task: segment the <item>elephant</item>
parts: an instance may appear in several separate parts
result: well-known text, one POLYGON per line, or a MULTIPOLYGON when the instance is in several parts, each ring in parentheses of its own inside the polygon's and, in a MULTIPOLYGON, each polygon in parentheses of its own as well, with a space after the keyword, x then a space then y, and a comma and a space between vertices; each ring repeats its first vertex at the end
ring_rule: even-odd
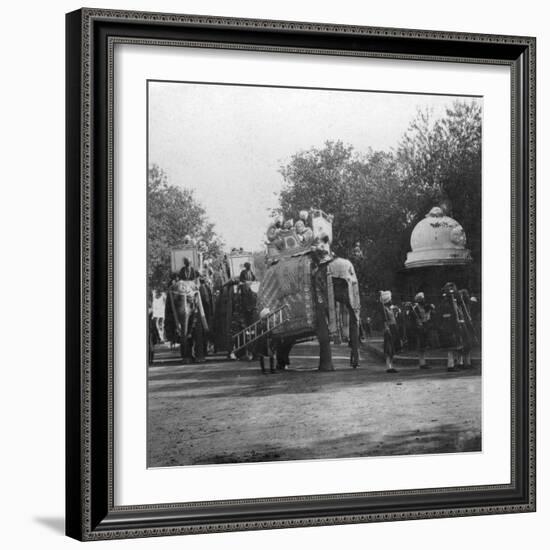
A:
POLYGON ((184 365, 194 360, 198 362, 204 362, 205 358, 206 338, 208 331, 208 327, 200 289, 196 282, 179 280, 169 292, 170 309, 173 316, 180 342, 180 352, 184 365))
MULTIPOLYGON (((233 336, 256 321, 258 317, 256 288, 259 283, 240 282, 235 279, 230 279, 220 286, 215 297, 214 314, 212 318, 212 336, 216 351, 226 351, 230 357, 233 350, 233 336)), ((250 355, 245 351, 241 350, 240 355, 250 355)))
POLYGON ((278 369, 285 368, 289 363, 289 354, 294 344, 315 335, 319 342, 319 371, 334 371, 330 341, 335 331, 336 303, 341 304, 342 309, 349 314, 350 365, 355 369, 359 363, 359 319, 360 305, 357 278, 352 263, 345 258, 334 258, 326 252, 313 250, 297 258, 293 257, 284 259, 267 269, 264 284, 260 288, 258 301, 261 307, 267 307, 272 310, 284 304, 288 310, 288 320, 281 326, 276 328, 271 335, 272 346, 275 352, 278 369))

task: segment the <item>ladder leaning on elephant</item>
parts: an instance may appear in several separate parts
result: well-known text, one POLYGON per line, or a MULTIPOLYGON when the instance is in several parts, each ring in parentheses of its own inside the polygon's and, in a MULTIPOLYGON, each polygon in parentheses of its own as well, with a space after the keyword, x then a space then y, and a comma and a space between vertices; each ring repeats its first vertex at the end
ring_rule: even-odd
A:
POLYGON ((319 342, 319 370, 326 371, 335 370, 332 361, 331 338, 336 334, 336 302, 349 314, 350 365, 355 369, 359 363, 359 322, 360 304, 357 278, 352 263, 345 258, 336 258, 312 250, 299 258, 285 258, 267 270, 273 270, 267 284, 260 288, 259 301, 262 307, 273 309, 286 304, 288 311, 287 323, 273 331, 270 338, 276 359, 277 368, 283 369, 290 364, 289 356, 293 346, 300 341, 316 336, 319 342), (303 309, 308 311, 302 323, 296 321, 303 309), (294 276, 297 270, 301 270, 301 276, 294 276), (299 305, 302 309, 298 314, 299 305))

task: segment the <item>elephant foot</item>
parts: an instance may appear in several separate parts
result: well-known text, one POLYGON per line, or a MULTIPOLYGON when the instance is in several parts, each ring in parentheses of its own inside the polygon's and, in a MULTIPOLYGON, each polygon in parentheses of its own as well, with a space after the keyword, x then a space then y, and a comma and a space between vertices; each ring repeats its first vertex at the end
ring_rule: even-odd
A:
POLYGON ((318 368, 320 370, 318 371, 327 372, 334 371, 335 369, 333 364, 331 363, 329 364, 320 364, 318 368))

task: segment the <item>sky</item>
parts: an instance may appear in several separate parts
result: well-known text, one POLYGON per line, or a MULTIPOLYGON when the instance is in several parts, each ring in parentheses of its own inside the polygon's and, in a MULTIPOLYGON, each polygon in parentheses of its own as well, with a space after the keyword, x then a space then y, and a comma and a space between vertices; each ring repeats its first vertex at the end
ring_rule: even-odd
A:
POLYGON ((192 189, 228 250, 234 247, 252 251, 262 249, 271 209, 278 205, 278 195, 284 183, 279 168, 290 160, 293 154, 315 147, 320 148, 328 140, 341 140, 359 152, 366 152, 369 148, 388 151, 396 147, 418 109, 430 108, 435 119, 441 116, 458 97, 360 91, 345 91, 171 82, 149 82, 149 165, 156 164, 166 173, 170 184, 192 189))

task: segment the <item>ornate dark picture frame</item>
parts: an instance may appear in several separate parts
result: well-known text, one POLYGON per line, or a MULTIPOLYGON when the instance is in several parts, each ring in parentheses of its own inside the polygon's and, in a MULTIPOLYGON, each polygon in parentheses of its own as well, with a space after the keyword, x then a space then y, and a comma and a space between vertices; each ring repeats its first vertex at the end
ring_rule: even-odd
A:
POLYGON ((73 538, 89 540, 398 520, 535 511, 535 38, 504 36, 183 15, 84 9, 67 14, 66 57, 67 68, 66 189, 67 221, 66 260, 67 315, 66 332, 66 533, 73 538), (147 503, 126 508, 113 505, 113 367, 113 228, 113 47, 115 43, 194 46, 319 54, 508 65, 511 69, 512 235, 512 309, 511 484, 500 485, 326 495, 168 504, 147 503))

